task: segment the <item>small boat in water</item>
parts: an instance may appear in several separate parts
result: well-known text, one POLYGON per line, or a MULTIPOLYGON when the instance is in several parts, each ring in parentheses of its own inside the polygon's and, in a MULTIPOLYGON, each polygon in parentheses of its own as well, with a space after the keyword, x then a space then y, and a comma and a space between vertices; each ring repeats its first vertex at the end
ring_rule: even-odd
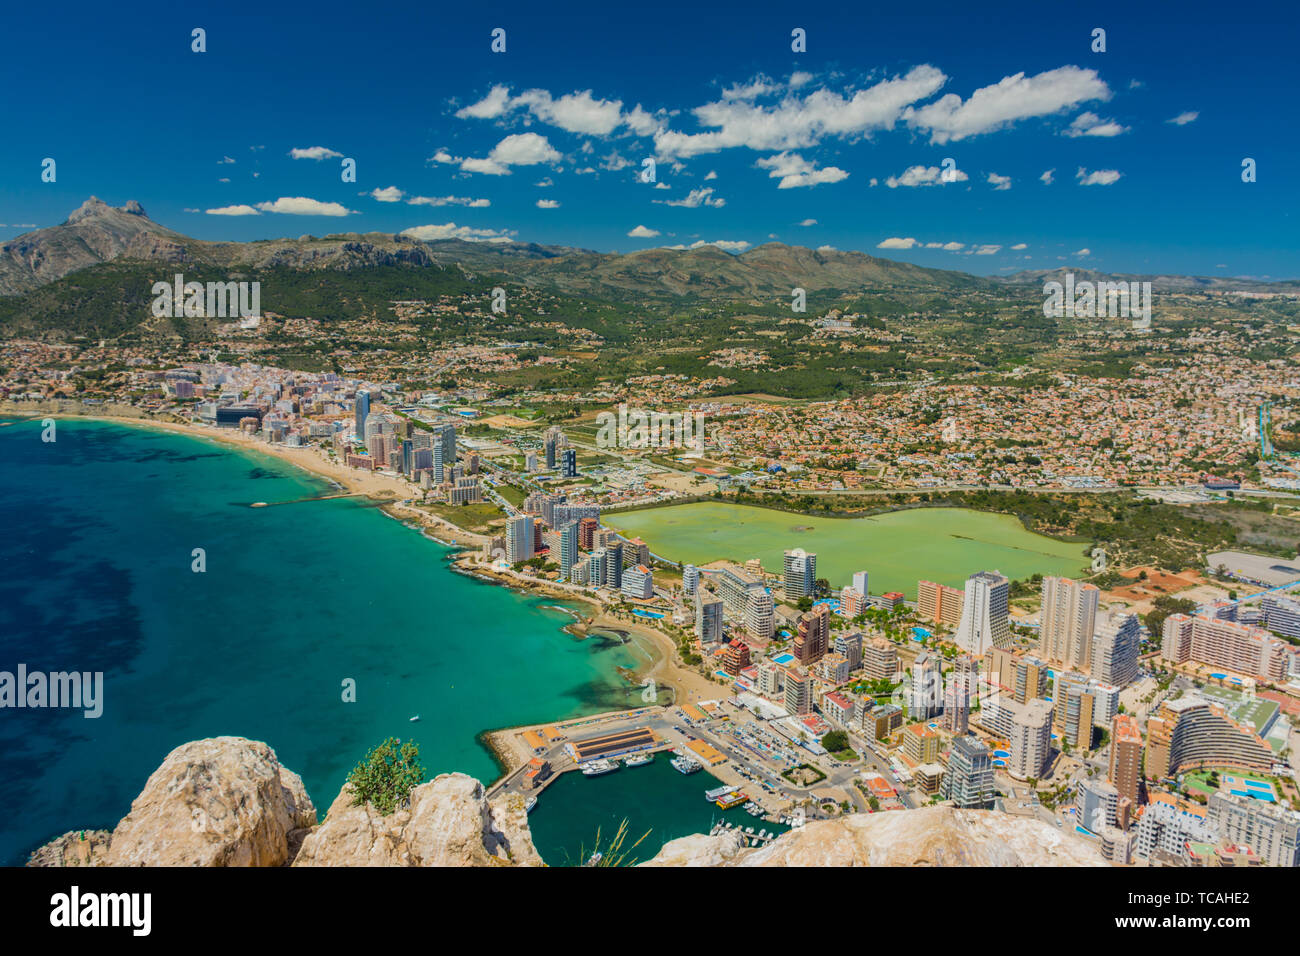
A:
POLYGON ((651 753, 643 753, 630 756, 624 759, 623 764, 626 767, 632 767, 643 766, 654 761, 654 755, 651 753))
POLYGON ((421 719, 420 715, 416 715, 409 718, 409 722, 419 722, 421 719))
POLYGON ((526 813, 531 813, 536 806, 538 801, 536 796, 529 796, 525 803, 525 809, 526 813))
POLYGON ((702 769, 702 765, 691 758, 684 755, 679 755, 671 760, 672 767, 682 774, 687 775, 697 772, 702 769))
POLYGON ((594 776, 601 775, 612 772, 619 769, 619 764, 613 761, 603 758, 593 759, 580 765, 581 772, 587 776, 594 776))
POLYGON ((709 802, 714 802, 734 792, 737 788, 728 785, 725 785, 705 791, 705 800, 709 802))

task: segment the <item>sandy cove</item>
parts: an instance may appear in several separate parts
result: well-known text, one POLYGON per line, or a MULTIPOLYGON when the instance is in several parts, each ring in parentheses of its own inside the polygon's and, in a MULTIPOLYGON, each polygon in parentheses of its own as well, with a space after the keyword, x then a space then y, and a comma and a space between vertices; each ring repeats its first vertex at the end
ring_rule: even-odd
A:
MULTIPOLYGON (((417 524, 431 536, 444 543, 478 550, 488 537, 468 531, 443 518, 401 503, 419 490, 403 479, 353 469, 330 459, 317 446, 291 447, 267 444, 239 430, 200 426, 145 417, 129 406, 110 406, 91 412, 78 403, 53 401, 36 403, 0 403, 0 414, 22 417, 78 417, 182 434, 269 455, 339 484, 344 490, 385 502, 382 510, 396 518, 417 524)), ((650 658, 648 664, 634 668, 637 679, 654 679, 658 685, 674 688, 676 702, 683 703, 722 698, 730 692, 727 687, 678 662, 675 639, 658 629, 602 606, 589 592, 577 587, 490 568, 465 555, 453 563, 459 571, 518 590, 542 593, 567 602, 581 602, 590 609, 582 622, 572 625, 569 630, 582 635, 593 629, 616 633, 635 642, 650 658)), ((484 734, 499 758, 515 753, 506 738, 514 733, 512 728, 484 734)))
MULTIPOLYGON (((267 454, 334 482, 351 492, 386 502, 381 509, 400 520, 415 522, 441 542, 478 550, 487 538, 460 528, 449 521, 400 503, 418 490, 404 480, 349 468, 329 458, 315 445, 296 448, 266 444, 236 429, 225 430, 130 415, 136 409, 121 407, 122 414, 85 414, 78 405, 62 408, 54 403, 7 404, 0 404, 0 415, 12 414, 23 418, 42 417, 77 417, 204 438, 250 451, 267 454)), ((671 687, 675 705, 717 699, 730 695, 728 686, 680 663, 674 638, 628 614, 606 608, 585 589, 489 567, 479 562, 476 555, 461 555, 451 563, 457 571, 519 591, 531 591, 570 603, 580 603, 587 612, 565 630, 582 637, 595 630, 616 634, 632 643, 650 659, 632 669, 634 680, 653 680, 660 688, 671 687)), ((482 731, 477 739, 491 753, 499 768, 498 781, 514 772, 534 755, 522 740, 522 727, 482 731)))

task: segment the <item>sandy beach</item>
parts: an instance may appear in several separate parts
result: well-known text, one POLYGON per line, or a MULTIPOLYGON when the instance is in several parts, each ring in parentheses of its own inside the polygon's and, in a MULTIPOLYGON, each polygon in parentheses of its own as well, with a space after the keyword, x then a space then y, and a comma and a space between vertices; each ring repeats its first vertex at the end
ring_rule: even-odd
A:
POLYGON ((125 409, 113 408, 114 415, 90 410, 74 403, 47 402, 0 405, 0 414, 27 417, 76 417, 165 431, 213 441, 274 457, 331 481, 348 493, 360 494, 385 503, 382 510, 394 517, 420 525, 441 542, 455 546, 478 548, 488 539, 484 536, 464 529, 447 520, 403 503, 408 500, 418 500, 421 489, 401 478, 350 468, 331 458, 318 446, 291 447, 269 444, 236 429, 223 429, 116 413, 125 409))
MULTIPOLYGON (((420 526, 426 533, 445 544, 478 550, 489 539, 406 503, 418 497, 419 489, 401 478, 349 468, 330 457, 317 446, 292 447, 268 444, 241 431, 159 420, 145 416, 129 406, 99 406, 92 409, 74 402, 55 401, 36 403, 0 403, 0 414, 23 418, 78 417, 183 434, 269 455, 336 483, 345 492, 364 495, 383 503, 382 509, 392 517, 420 526)), ((673 688, 678 703, 720 698, 728 694, 727 688, 679 662, 674 638, 652 626, 610 613, 586 589, 491 568, 467 556, 453 563, 457 570, 516 589, 546 594, 561 601, 584 604, 583 620, 568 627, 573 633, 582 634, 594 629, 615 633, 635 643, 649 659, 635 670, 636 679, 653 679, 661 687, 673 688)))

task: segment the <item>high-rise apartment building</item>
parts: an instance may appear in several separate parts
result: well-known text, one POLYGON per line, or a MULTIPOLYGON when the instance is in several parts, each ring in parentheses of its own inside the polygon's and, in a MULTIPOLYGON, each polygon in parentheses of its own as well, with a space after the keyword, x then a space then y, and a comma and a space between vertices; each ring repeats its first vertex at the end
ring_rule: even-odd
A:
POLYGON ((1300 867, 1300 813, 1280 805, 1218 792, 1209 798, 1209 819, 1223 841, 1250 846, 1265 863, 1274 867, 1300 867))
POLYGON ((1043 578, 1038 654, 1050 662, 1063 663, 1077 670, 1088 670, 1091 662, 1091 647, 1100 590, 1094 585, 1062 577, 1050 576, 1043 578))
POLYGON ((358 440, 364 442, 366 438, 366 421, 370 413, 370 393, 366 390, 360 390, 356 393, 355 404, 355 414, 354 429, 358 440))
POLYGON ((942 658, 937 655, 923 652, 913 662, 910 674, 910 683, 907 689, 907 700, 908 718, 915 720, 926 720, 938 714, 941 710, 943 701, 942 688, 942 658))
POLYGON ((783 580, 784 597, 788 601, 796 601, 800 598, 813 596, 815 592, 816 570, 816 554, 808 552, 801 548, 784 551, 783 580))
POLYGON ((793 667, 787 670, 784 679, 783 706, 792 715, 812 713, 812 680, 807 671, 801 668, 793 667))
POLYGON ((559 531, 559 549, 561 576, 568 580, 572 568, 577 562, 579 555, 579 539, 578 526, 576 522, 570 522, 562 527, 559 531))
POLYGON ((964 590, 922 580, 918 582, 917 612, 919 617, 944 626, 954 628, 960 624, 965 594, 964 590))
POLYGON ((995 794, 991 756, 988 747, 980 740, 971 736, 960 736, 953 740, 941 790, 942 799, 953 801, 955 806, 962 808, 986 809, 991 807, 995 794))
POLYGON ((723 641, 723 602, 707 588, 700 588, 695 595, 695 635, 704 644, 714 644, 723 641))
POLYGON ((1098 623, 1092 640, 1091 675, 1097 679, 1123 688, 1137 679, 1140 666, 1141 623, 1137 615, 1130 613, 1113 613, 1098 623))
POLYGON ((506 525, 506 559, 509 563, 513 564, 531 559, 534 554, 534 522, 531 515, 521 514, 508 519, 506 525))
MULTIPOLYGON (((1136 718, 1128 714, 1116 714, 1111 723, 1112 731, 1109 752, 1108 780, 1115 786, 1121 799, 1127 801, 1130 814, 1142 805, 1142 765, 1143 743, 1140 727, 1136 718)), ((1121 826, 1127 829, 1127 820, 1121 814, 1121 826)))
POLYGON ((829 645, 830 623, 830 604, 821 604, 800 616, 793 644, 793 651, 796 658, 802 665, 809 666, 815 663, 825 655, 829 645))
POLYGON ((944 688, 943 707, 944 726, 956 735, 966 734, 969 727, 969 718, 972 702, 978 692, 978 659, 967 655, 959 655, 954 661, 944 688))
POLYGON ((1009 580, 997 572, 982 571, 970 576, 965 591, 962 616, 953 641, 968 653, 981 657, 991 647, 1007 647, 1012 641, 1009 619, 1009 580))
POLYGON ((544 434, 544 445, 545 463, 548 470, 557 468, 559 450, 564 446, 565 440, 563 432, 559 426, 551 426, 544 434))
POLYGON ((862 645, 862 665, 866 678, 873 680, 895 680, 899 667, 897 648, 892 642, 884 638, 874 638, 862 645))
POLYGON ((1006 771, 1012 776, 1023 780, 1040 778, 1049 763, 1051 751, 1052 707, 1048 701, 1034 698, 1024 705, 1009 701, 1002 701, 1002 706, 1010 710, 1009 757, 1006 771))
POLYGON ((1073 747, 1084 750, 1091 749, 1092 743, 1096 700, 1088 681, 1081 676, 1057 674, 1053 696, 1054 706, 1054 724, 1063 741, 1073 747))

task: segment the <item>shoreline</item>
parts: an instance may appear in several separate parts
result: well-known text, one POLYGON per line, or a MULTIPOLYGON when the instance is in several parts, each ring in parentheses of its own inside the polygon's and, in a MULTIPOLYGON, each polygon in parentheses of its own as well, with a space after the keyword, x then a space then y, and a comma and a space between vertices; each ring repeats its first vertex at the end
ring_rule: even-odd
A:
POLYGON ((82 411, 78 408, 48 408, 21 410, 12 403, 0 404, 0 415, 13 414, 28 419, 63 416, 185 435, 199 439, 207 439, 249 452, 260 453, 296 466, 303 471, 336 484, 346 493, 363 495, 380 503, 380 510, 399 520, 413 521, 425 529, 437 529, 452 540, 430 534, 438 542, 450 547, 478 548, 487 540, 486 536, 468 531, 445 519, 407 504, 420 490, 401 479, 354 469, 330 459, 314 445, 295 447, 266 444, 236 429, 220 429, 153 418, 82 411))
MULTIPOLYGON (((453 571, 524 594, 540 594, 558 601, 583 605, 587 613, 568 611, 575 618, 559 630, 584 640, 599 632, 609 633, 645 652, 649 659, 617 671, 629 683, 649 680, 672 689, 674 704, 723 696, 727 689, 676 661, 677 647, 673 637, 651 626, 621 619, 590 593, 573 592, 552 582, 529 578, 480 565, 466 551, 478 550, 489 539, 407 503, 416 489, 399 479, 360 471, 330 460, 315 446, 292 447, 269 445, 235 429, 225 430, 153 418, 81 410, 85 407, 18 409, 11 403, 0 404, 0 414, 27 420, 63 416, 203 438, 250 453, 262 453, 336 485, 345 492, 371 498, 385 516, 409 525, 443 546, 461 550, 448 555, 447 567, 453 571)), ((506 738, 519 728, 485 728, 475 736, 499 768, 498 780, 519 768, 506 738)), ((104 411, 118 412, 117 406, 104 411)))

